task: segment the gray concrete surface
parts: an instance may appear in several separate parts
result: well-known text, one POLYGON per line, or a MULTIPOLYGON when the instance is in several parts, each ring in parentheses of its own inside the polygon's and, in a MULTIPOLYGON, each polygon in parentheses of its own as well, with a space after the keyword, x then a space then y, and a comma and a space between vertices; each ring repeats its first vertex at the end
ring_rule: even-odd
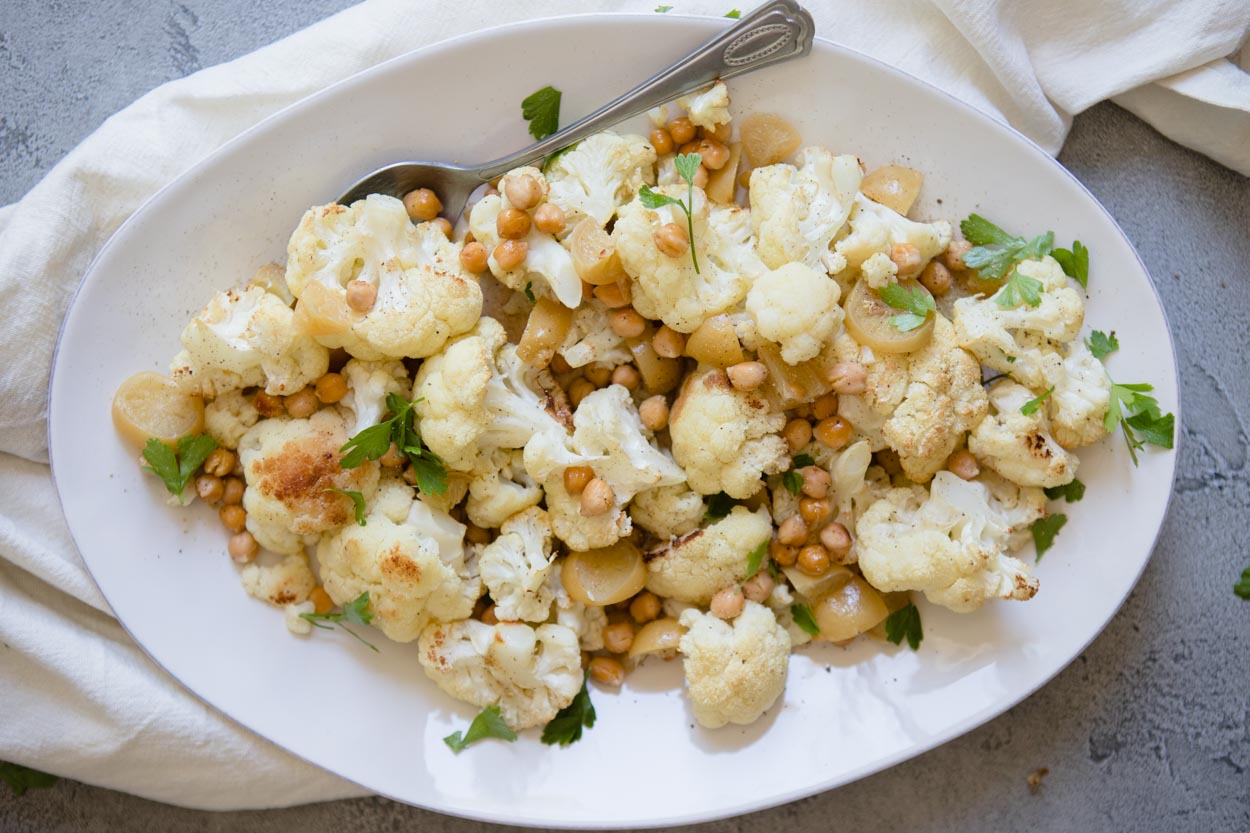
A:
MULTIPOLYGON (((1173 144, 1113 105, 1102 105, 1079 117, 1061 159, 1101 199, 1139 248, 1165 299, 1179 349, 1186 425, 1176 496, 1153 561, 1124 609, 1088 651, 1039 693, 990 724, 911 762, 834 792, 701 829, 744 831, 1003 831, 1245 831, 1250 829, 1250 606, 1230 592, 1235 576, 1250 563, 1246 517, 1250 496, 1245 412, 1250 404, 1250 290, 1249 181, 1173 144), (1025 787, 1027 773, 1045 765, 1051 772, 1037 795, 1025 787)), ((157 84, 241 54, 336 11, 348 0, 255 3, 248 0, 0 0, 0 204, 16 199, 107 116, 157 84)), ((77 783, 65 782, 17 800, 0 787, 0 832, 247 831, 258 833, 422 829, 446 833, 503 828, 452 819, 375 798, 272 811, 212 814, 173 808, 77 783)))

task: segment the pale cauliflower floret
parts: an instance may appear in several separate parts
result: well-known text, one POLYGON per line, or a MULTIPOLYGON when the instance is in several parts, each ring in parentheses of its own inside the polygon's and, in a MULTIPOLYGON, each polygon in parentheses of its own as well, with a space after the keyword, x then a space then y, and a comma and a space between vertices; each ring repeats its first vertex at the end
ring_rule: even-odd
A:
POLYGON ((562 345, 558 351, 572 368, 582 367, 592 363, 604 363, 615 366, 632 362, 632 355, 625 345, 623 338, 615 333, 609 325, 608 308, 599 300, 593 299, 578 308, 574 313, 568 332, 562 345))
MULTIPOLYGON (((533 225, 524 239, 527 245, 526 259, 513 269, 504 269, 495 258, 493 251, 502 241, 497 229, 497 218, 502 211, 512 207, 505 193, 488 195, 474 205, 469 216, 469 227, 476 240, 484 245, 490 254, 488 262, 491 273, 506 286, 521 292, 529 284, 532 292, 552 295, 566 307, 576 308, 581 300, 582 291, 580 278, 574 268, 571 255, 551 233, 543 232, 533 225)), ((547 190, 547 179, 536 167, 522 167, 509 172, 504 179, 526 175, 536 179, 545 194, 547 190)))
MULTIPOLYGON (((633 304, 645 318, 661 320, 670 327, 684 333, 692 332, 708 317, 728 310, 743 300, 752 282, 767 270, 752 246, 749 210, 737 207, 710 206, 702 189, 695 187, 693 191, 693 250, 698 257, 699 272, 695 271, 689 251, 677 256, 664 255, 656 246, 655 233, 665 224, 678 223, 684 228, 688 224, 683 211, 672 204, 649 210, 637 199, 621 207, 612 233, 624 270, 634 279, 633 304)), ((673 185, 658 190, 684 202, 687 198, 686 187, 673 185)))
POLYGON ((315 605, 311 600, 302 602, 284 605, 284 623, 288 631, 296 635, 309 635, 313 628, 313 624, 302 616, 306 614, 311 614, 315 612, 315 605))
POLYGON ((397 524, 403 524, 409 516, 416 494, 414 488, 406 483, 396 471, 390 470, 381 477, 376 495, 368 504, 369 512, 382 515, 397 524))
POLYGON ((913 221, 859 193, 854 199, 854 205, 849 215, 850 233, 835 244, 834 250, 844 257, 848 267, 859 267, 875 254, 882 253, 888 256, 895 245, 908 244, 915 247, 921 257, 917 273, 931 259, 945 250, 951 241, 951 227, 945 220, 929 223, 913 221))
POLYGON ((223 448, 236 449, 241 438, 259 419, 259 414, 252 402, 241 390, 236 389, 224 393, 205 404, 205 431, 223 448))
POLYGON ((767 607, 773 612, 779 625, 785 629, 790 638, 792 647, 799 647, 812 642, 812 635, 798 626, 794 619, 793 609, 796 599, 788 584, 784 582, 780 582, 775 585, 766 602, 767 607))
POLYGON ((1046 504, 1047 498, 1042 488, 1021 486, 1008 480, 990 469, 985 469, 976 480, 986 486, 993 497, 993 505, 1001 514, 1004 522, 1010 529, 1007 549, 1014 552, 1032 540, 1031 526, 1034 522, 1047 516, 1046 504))
POLYGON ((492 318, 482 318, 472 332, 450 343, 443 352, 424 361, 416 376, 412 394, 424 442, 451 470, 472 471, 478 455, 498 448, 521 449, 536 438, 545 438, 553 445, 563 444, 567 429, 553 414, 568 418, 566 401, 547 371, 537 371, 518 359, 515 346, 506 343, 506 335, 501 325, 492 318))
POLYGON ((532 507, 502 523, 498 537, 482 549, 478 561, 481 577, 494 603, 497 617, 503 621, 545 621, 548 617, 555 594, 548 579, 555 563, 552 553, 552 533, 548 513, 538 507, 532 507))
POLYGON ((1013 530, 1007 513, 984 484, 963 481, 951 472, 940 472, 934 477, 930 493, 920 486, 893 489, 869 508, 857 524, 859 564, 864 576, 875 588, 888 592, 908 590, 923 591, 930 601, 958 612, 972 612, 990 598, 1027 600, 1037 593, 1038 585, 1023 562, 1006 554, 1013 530))
POLYGON ((826 275, 800 263, 790 263, 765 273, 755 280, 746 297, 746 309, 754 319, 757 331, 760 336, 779 345, 782 359, 790 364, 797 364, 816 357, 841 326, 845 311, 838 305, 840 287, 826 275))
POLYGON ((322 376, 328 367, 328 350, 295 327, 295 315, 281 300, 257 285, 243 290, 232 289, 217 294, 199 314, 188 323, 181 336, 182 349, 171 362, 171 373, 180 386, 189 393, 210 398, 244 387, 263 387, 272 395, 291 395, 322 376))
POLYGON ((789 458, 785 441, 778 434, 787 422, 784 414, 774 412, 759 392, 734 389, 723 371, 704 369, 688 376, 671 411, 669 426, 673 457, 685 471, 691 488, 703 494, 715 494, 722 491, 737 499, 748 499, 762 488, 761 474, 777 474, 787 467, 789 458))
POLYGON ((1109 408, 1111 383, 1101 362, 1092 355, 1084 341, 1079 339, 1069 343, 1059 372, 1052 375, 1049 380, 1054 389, 1046 404, 1054 437, 1059 444, 1069 449, 1096 443, 1108 434, 1104 422, 1109 408))
POLYGON ((670 539, 687 534, 698 527, 705 515, 703 496, 691 490, 683 483, 644 490, 634 498, 629 510, 634 523, 661 539, 670 539))
POLYGON ((813 268, 823 267, 827 272, 837 273, 846 267, 845 259, 831 250, 831 242, 846 222, 862 179, 858 158, 852 155, 835 156, 823 148, 809 147, 800 152, 798 166, 777 164, 754 169, 750 177, 751 220, 760 257, 770 268, 777 269, 788 263, 799 262, 813 268))
POLYGON ((410 501, 407 516, 399 523, 376 508, 369 515, 365 526, 353 525, 323 538, 316 550, 324 588, 337 605, 347 604, 367 592, 373 625, 395 642, 411 642, 431 621, 451 621, 471 616, 476 599, 482 594, 481 582, 466 570, 463 540, 465 527, 444 513, 417 501, 410 501))
POLYGON ((406 368, 401 361, 369 361, 354 359, 347 362, 341 372, 347 383, 348 393, 340 402, 341 406, 350 410, 355 418, 354 427, 350 432, 353 436, 366 428, 379 424, 388 410, 386 402, 388 394, 395 394, 406 398, 411 389, 406 368))
POLYGON ((335 410, 325 409, 306 419, 281 420, 269 419, 260 421, 240 439, 238 449, 246 483, 242 506, 247 510, 247 528, 262 547, 281 553, 302 553, 306 538, 354 522, 353 502, 345 495, 330 490, 359 491, 367 502, 378 490, 379 466, 376 462, 367 462, 353 469, 342 469, 340 449, 348 439, 342 416, 335 410))
POLYGON ((551 473, 544 483, 544 489, 553 532, 570 550, 583 551, 609 546, 632 532, 632 519, 620 501, 606 512, 588 517, 581 515, 580 495, 569 495, 564 485, 562 472, 551 473))
POLYGON ((731 622, 694 610, 684 611, 679 621, 687 630, 680 641, 688 694, 695 719, 705 728, 718 728, 729 723, 745 725, 755 721, 774 704, 784 689, 791 646, 790 637, 767 607, 748 600, 742 613, 731 622))
POLYGON ((981 464, 990 468, 1017 484, 1036 487, 1054 487, 1071 482, 1076 475, 1079 459, 1057 443, 1051 434, 1044 408, 1039 408, 1031 415, 1022 414, 1021 409, 1035 396, 1026 388, 1006 379, 994 384, 989 397, 993 412, 976 427, 968 438, 968 447, 981 464))
POLYGON ((655 149, 640 135, 618 135, 610 131, 592 135, 578 143, 574 149, 561 155, 552 163, 547 172, 548 201, 564 210, 570 230, 582 217, 591 217, 599 226, 605 226, 615 215, 618 207, 633 199, 643 184, 654 184, 655 149))
POLYGON ((271 565, 252 563, 244 567, 240 574, 241 581, 246 592, 253 597, 279 607, 306 601, 316 585, 316 579, 309 566, 307 556, 291 554, 271 565))
POLYGON ((746 580, 749 554, 771 538, 772 528, 768 510, 762 507, 755 512, 738 505, 725 517, 673 541, 666 546, 647 554, 647 588, 658 595, 698 605, 707 605, 716 591, 746 580))
POLYGON ((555 597, 555 623, 569 628, 578 635, 580 648, 584 651, 596 651, 604 648, 603 630, 609 624, 604 607, 583 604, 571 599, 564 587, 557 570, 553 570, 549 578, 555 597))
POLYGON ((465 620, 447 624, 432 624, 421 633, 419 660, 426 673, 447 694, 480 708, 498 705, 505 722, 515 731, 548 723, 559 710, 570 704, 582 687, 583 677, 578 636, 572 629, 556 624, 545 624, 534 627, 520 623, 501 623, 491 626, 475 620, 465 620))
POLYGON ((710 131, 732 120, 729 110, 730 100, 727 86, 723 81, 717 80, 711 86, 688 95, 677 98, 675 103, 686 110, 689 119, 697 127, 703 127, 710 131))
POLYGON ((505 520, 539 503, 543 497, 542 487, 524 470, 522 453, 518 451, 495 450, 490 453, 481 455, 476 462, 468 486, 468 498, 466 502, 466 511, 470 521, 477 526, 488 529, 499 527, 505 520))
POLYGON ((476 281, 461 270, 459 259, 460 245, 451 242, 434 223, 412 224, 402 202, 393 197, 374 194, 347 207, 336 204, 314 207, 305 214, 288 245, 287 285, 298 300, 295 313, 304 329, 326 347, 341 347, 355 357, 369 360, 429 356, 441 349, 448 339, 472 329, 482 310, 482 293, 476 281), (367 312, 356 311, 347 304, 346 287, 350 281, 365 281, 376 289, 376 301, 367 312))
POLYGON ((960 345, 974 354, 984 365, 1000 372, 1010 374, 1015 380, 1040 394, 1051 384, 1048 380, 1062 362, 1056 342, 1065 343, 1077 339, 1084 320, 1084 304, 1079 292, 1071 287, 1060 265, 1052 258, 1047 256, 1037 260, 1024 261, 1015 267, 1019 273, 1040 283, 1038 306, 1032 307, 1025 303, 1005 310, 996 303, 1003 290, 987 298, 968 297, 956 301, 953 307, 953 318, 960 345))
POLYGON ((871 288, 879 290, 894 281, 898 273, 898 266, 888 255, 882 252, 877 252, 866 259, 860 266, 860 277, 871 288))

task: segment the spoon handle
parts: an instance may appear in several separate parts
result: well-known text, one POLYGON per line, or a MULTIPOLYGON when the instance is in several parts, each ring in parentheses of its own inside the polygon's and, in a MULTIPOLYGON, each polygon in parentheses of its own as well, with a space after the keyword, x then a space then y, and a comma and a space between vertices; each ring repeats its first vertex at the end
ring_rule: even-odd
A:
POLYGON ((811 53, 815 26, 810 14, 793 0, 774 0, 763 5, 674 64, 603 107, 560 131, 520 151, 482 165, 476 172, 483 181, 493 179, 520 165, 537 159, 677 97, 705 86, 718 79, 726 79, 811 53))

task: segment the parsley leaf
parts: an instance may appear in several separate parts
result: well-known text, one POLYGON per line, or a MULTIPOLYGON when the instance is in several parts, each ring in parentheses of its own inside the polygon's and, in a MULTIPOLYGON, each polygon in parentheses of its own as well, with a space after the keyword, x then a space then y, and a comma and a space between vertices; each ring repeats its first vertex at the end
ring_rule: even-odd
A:
POLYGON ((960 229, 966 239, 975 246, 1002 245, 1007 245, 1020 240, 978 214, 972 214, 960 223, 960 229))
POLYGON ((556 715, 543 729, 541 740, 544 744, 566 746, 581 739, 583 727, 587 729, 593 728, 596 718, 596 713, 590 698, 585 678, 581 690, 569 705, 559 711, 556 715))
POLYGON ((322 613, 303 613, 299 616, 308 621, 315 627, 328 630, 332 629, 332 625, 336 625, 345 631, 375 652, 379 652, 377 647, 371 644, 345 625, 344 622, 362 625, 369 625, 374 617, 370 608, 369 594, 367 590, 354 600, 342 607, 340 612, 322 613), (327 622, 333 624, 321 624, 327 622))
POLYGON ((1012 235, 979 215, 973 214, 960 223, 966 239, 975 245, 963 257, 966 265, 977 270, 982 278, 997 280, 1007 275, 1007 282, 996 296, 996 303, 1003 308, 1014 308, 1025 302, 1032 307, 1040 305, 1041 282, 1033 278, 1020 274, 1016 265, 1022 261, 1039 258, 1053 251, 1054 232, 1046 232, 1030 240, 1012 235))
POLYGON ((878 290, 878 294, 884 302, 892 308, 905 310, 905 313, 891 317, 889 323, 901 332, 908 332, 922 326, 927 319, 928 315, 936 310, 936 305, 932 296, 920 286, 905 287, 898 284, 889 284, 878 290))
POLYGON ((1061 513, 1056 513, 1032 522, 1031 531, 1036 549, 1036 561, 1040 561, 1041 557, 1052 547, 1055 539, 1067 521, 1067 516, 1061 513))
POLYGON ((654 11, 657 13, 665 13, 671 11, 674 7, 670 5, 661 5, 656 7, 654 11))
POLYGON ((798 495, 802 489, 803 483, 803 476, 796 470, 792 469, 783 473, 782 478, 782 484, 792 495, 798 495))
POLYGON ((346 490, 335 488, 329 488, 324 491, 340 494, 350 498, 353 504, 354 514, 356 522, 361 526, 366 526, 366 502, 361 492, 353 490, 346 490))
POLYGON ((458 753, 477 741, 487 738, 495 738, 511 742, 516 740, 517 734, 509 728, 503 719, 498 704, 483 709, 473 720, 465 734, 458 730, 443 739, 449 748, 458 753))
POLYGON ((182 497, 186 486, 207 458, 217 447, 217 442, 210 436, 201 434, 183 437, 178 440, 176 451, 155 438, 149 438, 141 455, 149 465, 140 468, 157 475, 164 483, 168 491, 182 503, 182 497))
POLYGON ((1020 409, 1020 413, 1027 416, 1035 414, 1039 408, 1053 393, 1055 389, 1053 385, 1049 389, 1039 396, 1028 401, 1020 409))
POLYGON ((1234 593, 1242 599, 1250 600, 1250 567, 1244 569, 1239 580, 1234 585, 1234 593))
POLYGON ((919 611, 913 602, 889 614, 885 621, 885 628, 887 639, 892 643, 899 646, 905 638, 912 651, 918 650, 923 638, 923 629, 919 611))
POLYGON ((724 15, 725 18, 736 19, 740 19, 741 15, 741 11, 737 9, 734 9, 724 15))
POLYGON ((686 214, 688 228, 689 250, 696 275, 700 272, 694 240, 693 220, 692 216, 694 179, 702 162, 702 156, 696 153, 678 155, 674 162, 677 172, 687 183, 688 188, 687 201, 683 202, 675 198, 654 191, 648 186, 643 186, 639 192, 639 200, 645 207, 653 210, 666 205, 676 205, 686 214))
POLYGON ((1070 482, 1061 486, 1044 488, 1044 492, 1047 498, 1053 500, 1061 498, 1068 503, 1074 503, 1082 499, 1086 488, 1084 483, 1078 479, 1074 479, 1070 482))
POLYGON ((536 304, 536 297, 532 288, 532 282, 527 282, 523 291, 526 297, 531 304, 536 304))
POLYGON ((0 779, 6 782, 12 790, 15 796, 21 797, 30 789, 44 789, 49 788, 59 781, 58 777, 27 767, 12 763, 0 761, 0 779))
POLYGON ((767 554, 771 539, 765 539, 754 549, 749 553, 747 563, 747 570, 745 578, 749 579, 756 575, 760 568, 767 554))
POLYGON ((1076 239, 1071 250, 1060 248, 1053 249, 1050 254, 1061 266, 1066 274, 1075 279, 1083 288, 1088 289, 1089 251, 1080 241, 1076 239))
POLYGON ((1021 274, 1016 268, 1011 274, 1004 285, 995 296, 995 302, 1000 308, 1009 309, 1017 307, 1024 303, 1031 307, 1038 307, 1041 302, 1040 294, 1042 287, 1040 280, 1021 274))
POLYGON ((810 609, 807 605, 800 603, 791 604, 791 613, 795 624, 802 630, 812 636, 819 635, 819 627, 816 623, 810 609))
POLYGON ((1168 449, 1174 446, 1174 414, 1162 414, 1156 398, 1147 394, 1154 389, 1152 385, 1144 383, 1132 384, 1118 384, 1112 380, 1109 409, 1104 421, 1104 427, 1110 432, 1119 426, 1126 440, 1134 466, 1138 464, 1137 451, 1142 450, 1147 444, 1168 449))
POLYGON ((1108 334, 1095 329, 1086 340, 1087 346, 1094 357, 1100 360, 1119 349, 1119 343, 1114 331, 1108 334))
POLYGON ((738 505, 738 501, 730 497, 725 492, 721 492, 714 495, 709 496, 707 500, 707 509, 704 516, 706 520, 717 520, 727 516, 736 505, 738 505))
POLYGON ((527 96, 522 102, 522 116, 529 124, 529 132, 537 140, 543 139, 557 131, 558 127, 561 92, 549 85, 527 96))
POLYGON ((816 465, 815 459, 809 454, 801 453, 792 457, 791 469, 799 469, 816 465))
POLYGON ((392 442, 409 460, 421 492, 433 495, 445 494, 448 486, 447 472, 440 458, 424 446, 417 428, 414 409, 415 401, 410 402, 396 394, 387 394, 386 404, 393 417, 381 423, 363 430, 350 439, 340 450, 344 455, 339 463, 343 469, 355 468, 370 460, 376 460, 386 454, 392 442))

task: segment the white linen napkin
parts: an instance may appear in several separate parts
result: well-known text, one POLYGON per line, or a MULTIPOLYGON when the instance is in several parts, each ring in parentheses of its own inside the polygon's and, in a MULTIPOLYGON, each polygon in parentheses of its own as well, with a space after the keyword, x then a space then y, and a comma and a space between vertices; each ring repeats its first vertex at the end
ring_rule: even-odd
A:
MULTIPOLYGON (((363 790, 282 752, 202 703, 152 664, 113 618, 69 538, 47 467, 46 388, 55 341, 68 301, 92 258, 117 227, 154 192, 233 136, 286 105, 384 59, 443 39, 517 19, 594 10, 652 12, 655 0, 538 0, 524 4, 464 0, 454 5, 421 0, 371 0, 236 61, 163 85, 116 115, 66 157, 20 202, 0 209, 0 306, 6 311, 0 345, 0 475, 0 759, 175 804, 212 809, 278 806, 361 794, 363 790)), ((1075 112, 1112 97, 1171 137, 1250 175, 1250 55, 1243 45, 1250 26, 1250 5, 1232 0, 1017 0, 809 0, 819 33, 908 70, 1020 129, 1052 154, 1059 150, 1075 112)), ((674 0, 674 13, 723 15, 729 0, 674 0)))

